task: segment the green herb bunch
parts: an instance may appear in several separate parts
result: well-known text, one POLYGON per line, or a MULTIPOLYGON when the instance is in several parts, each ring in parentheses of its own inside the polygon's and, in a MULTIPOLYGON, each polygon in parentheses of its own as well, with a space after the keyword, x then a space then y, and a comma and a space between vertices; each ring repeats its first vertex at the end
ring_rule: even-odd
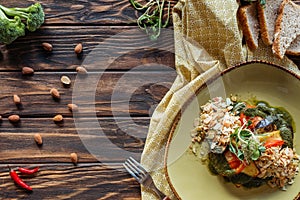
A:
POLYGON ((144 30, 149 36, 151 40, 155 40, 159 37, 161 32, 161 28, 163 28, 167 26, 169 22, 170 14, 170 2, 168 2, 167 11, 167 16, 166 20, 163 20, 164 11, 165 5, 165 0, 150 0, 146 3, 143 5, 138 2, 134 0, 129 0, 129 1, 134 8, 139 11, 143 12, 143 13, 137 20, 137 25, 138 25, 140 29, 144 30))
POLYGON ((230 139, 229 150, 233 153, 242 161, 249 163, 258 159, 261 155, 266 149, 259 141, 252 131, 248 129, 242 129, 242 127, 236 129, 234 133, 230 135, 230 139))

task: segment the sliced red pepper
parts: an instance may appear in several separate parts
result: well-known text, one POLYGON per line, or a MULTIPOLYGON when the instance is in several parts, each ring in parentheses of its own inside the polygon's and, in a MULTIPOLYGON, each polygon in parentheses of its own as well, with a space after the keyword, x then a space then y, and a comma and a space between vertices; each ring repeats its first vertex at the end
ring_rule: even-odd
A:
POLYGON ((242 111, 240 114, 240 118, 239 119, 242 124, 242 126, 245 122, 246 121, 247 123, 247 117, 242 111))
POLYGON ((274 147, 278 146, 282 146, 284 143, 284 141, 280 139, 276 139, 270 138, 271 139, 267 139, 264 145, 266 148, 274 147))
POLYGON ((224 153, 226 159, 228 163, 238 160, 240 160, 234 155, 236 154, 234 154, 230 151, 226 151, 225 154, 224 153))
POLYGON ((256 116, 250 119, 251 123, 248 127, 249 129, 253 130, 256 126, 263 118, 259 117, 260 116, 256 116))
POLYGON ((254 105, 246 104, 246 108, 256 108, 256 106, 254 105))
POLYGON ((244 169, 246 166, 242 161, 241 163, 238 167, 234 169, 237 174, 241 173, 244 169))
POLYGON ((233 169, 237 174, 242 172, 243 170, 246 166, 236 155, 229 151, 228 151, 226 152, 225 153, 225 157, 231 169, 233 169))
POLYGON ((235 169, 239 167, 240 166, 242 162, 239 160, 238 161, 234 161, 228 162, 229 165, 231 169, 235 169))

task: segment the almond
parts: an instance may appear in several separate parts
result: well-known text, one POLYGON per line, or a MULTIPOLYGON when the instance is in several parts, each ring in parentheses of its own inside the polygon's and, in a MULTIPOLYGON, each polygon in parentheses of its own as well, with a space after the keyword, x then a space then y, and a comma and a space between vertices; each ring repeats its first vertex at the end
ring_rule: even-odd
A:
POLYGON ((52 88, 50 91, 50 95, 51 94, 53 98, 59 99, 60 98, 60 94, 56 88, 52 88))
POLYGON ((68 104, 68 106, 69 110, 73 112, 77 112, 78 110, 78 106, 75 104, 68 104))
POLYGON ((72 162, 76 165, 78 161, 78 155, 75 153, 71 153, 70 156, 72 162))
POLYGON ((13 94, 13 100, 16 105, 21 104, 21 100, 19 96, 15 94, 14 96, 13 94))
POLYGON ((65 85, 70 85, 71 83, 71 81, 69 77, 65 75, 64 74, 61 78, 61 82, 65 85))
POLYGON ((32 75, 34 72, 33 68, 29 67, 23 67, 22 70, 22 74, 25 75, 32 75))
POLYGON ((63 120, 63 116, 59 114, 55 116, 54 115, 53 120, 55 122, 62 122, 63 120))
POLYGON ((80 66, 76 68, 76 72, 81 75, 86 75, 87 73, 87 72, 86 68, 85 68, 81 66, 80 66))
POLYGON ((43 143, 43 141, 41 135, 37 133, 37 134, 34 135, 34 139, 35 141, 38 145, 42 145, 43 143))
POLYGON ((19 115, 10 115, 8 118, 8 120, 12 123, 16 123, 20 121, 20 119, 19 115))
POLYGON ((52 44, 45 42, 44 43, 43 41, 42 46, 45 50, 50 52, 51 50, 52 52, 53 48, 52 44))
POLYGON ((81 53, 83 48, 81 43, 79 43, 75 46, 74 51, 76 54, 80 54, 81 53))

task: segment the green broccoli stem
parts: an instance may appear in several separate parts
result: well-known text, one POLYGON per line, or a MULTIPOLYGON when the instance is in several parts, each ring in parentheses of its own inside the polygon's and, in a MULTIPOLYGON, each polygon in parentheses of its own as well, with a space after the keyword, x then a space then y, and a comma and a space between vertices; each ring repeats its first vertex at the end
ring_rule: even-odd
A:
POLYGON ((25 9, 19 8, 8 8, 2 5, 0 5, 0 10, 1 8, 4 13, 5 11, 5 14, 12 17, 16 16, 20 16, 19 17, 28 19, 28 15, 29 16, 27 12, 29 12, 29 8, 23 8, 25 9))
POLYGON ((13 21, 13 20, 7 17, 4 12, 0 9, 0 19, 8 20, 9 21, 13 21))
POLYGON ((14 8, 10 8, 11 10, 16 11, 28 13, 32 10, 31 9, 30 7, 24 8, 20 8, 16 7, 14 8))

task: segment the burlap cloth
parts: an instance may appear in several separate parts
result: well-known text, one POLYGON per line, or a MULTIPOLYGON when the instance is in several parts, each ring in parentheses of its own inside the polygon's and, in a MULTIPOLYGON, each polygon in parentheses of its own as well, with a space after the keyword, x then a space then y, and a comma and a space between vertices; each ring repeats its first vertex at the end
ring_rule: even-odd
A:
MULTIPOLYGON (((163 167, 165 150, 166 144, 173 121, 181 107, 192 94, 210 77, 218 73, 226 68, 242 62, 253 60, 264 60, 287 67, 290 70, 300 74, 296 65, 286 57, 281 60, 274 57, 270 46, 265 46, 261 41, 258 49, 254 52, 249 51, 246 46, 242 44, 242 34, 239 28, 236 16, 238 5, 236 0, 228 0, 224 1, 216 0, 180 0, 173 9, 173 17, 175 40, 175 59, 177 76, 171 88, 154 111, 150 124, 149 130, 141 160, 142 164, 150 171, 158 188, 175 200, 174 195, 167 181, 163 167)), ((142 187, 142 199, 147 200, 158 199, 152 192, 142 187)))

